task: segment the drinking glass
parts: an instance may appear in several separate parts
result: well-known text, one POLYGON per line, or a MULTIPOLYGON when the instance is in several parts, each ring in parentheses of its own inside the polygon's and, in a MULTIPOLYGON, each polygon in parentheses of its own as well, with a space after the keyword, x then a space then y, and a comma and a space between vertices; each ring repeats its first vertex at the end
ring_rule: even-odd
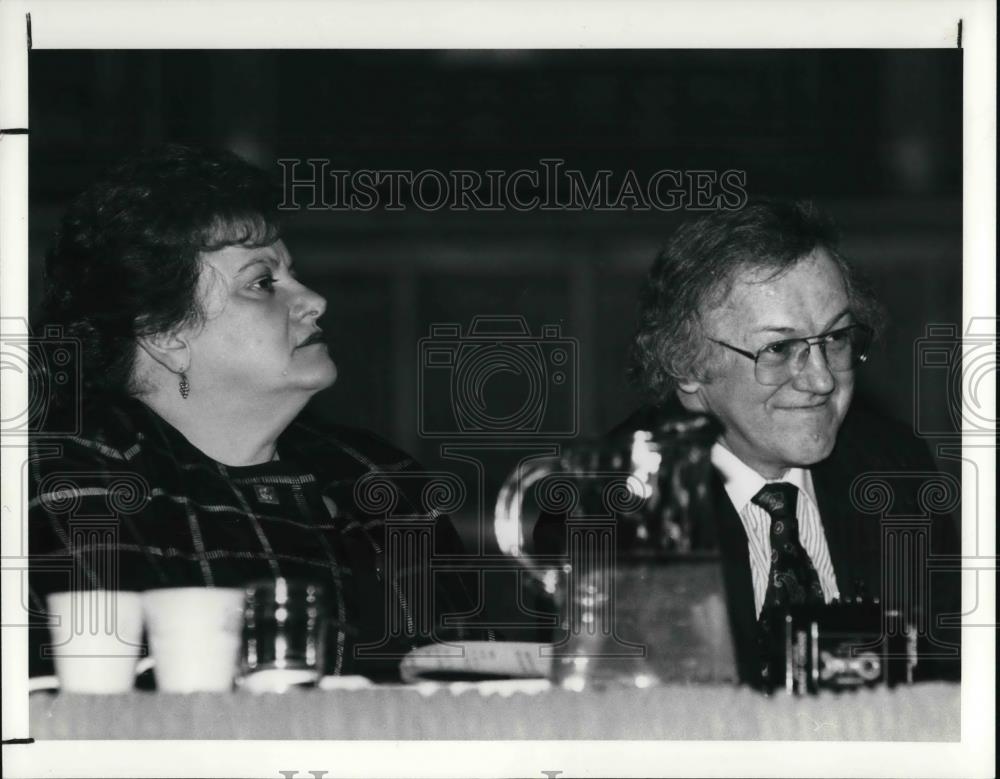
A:
POLYGON ((307 686, 317 683, 324 673, 324 659, 328 624, 327 597, 323 586, 309 581, 277 577, 272 580, 256 582, 245 588, 243 645, 240 686, 251 691, 282 692, 294 686, 307 686))

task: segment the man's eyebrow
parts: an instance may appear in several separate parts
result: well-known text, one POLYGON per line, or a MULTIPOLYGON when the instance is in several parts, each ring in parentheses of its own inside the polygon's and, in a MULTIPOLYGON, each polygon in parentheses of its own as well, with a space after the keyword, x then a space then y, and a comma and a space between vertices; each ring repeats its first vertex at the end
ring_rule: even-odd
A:
POLYGON ((794 328, 786 326, 766 325, 751 331, 755 334, 765 332, 773 332, 785 334, 791 334, 796 332, 794 328))
POLYGON ((852 312, 849 306, 835 316, 829 320, 824 330, 829 330, 837 321, 841 319, 852 312))
MULTIPOLYGON (((751 331, 755 334, 765 332, 773 332, 781 334, 795 334, 797 329, 787 326, 769 325, 765 325, 751 331)), ((844 309, 830 319, 823 329, 823 332, 827 332, 838 320, 851 313, 850 307, 844 309)))

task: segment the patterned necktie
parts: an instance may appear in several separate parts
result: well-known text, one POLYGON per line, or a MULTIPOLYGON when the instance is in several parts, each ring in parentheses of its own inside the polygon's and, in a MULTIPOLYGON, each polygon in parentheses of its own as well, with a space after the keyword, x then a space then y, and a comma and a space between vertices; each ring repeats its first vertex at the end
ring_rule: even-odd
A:
MULTIPOLYGON (((768 512, 771 518, 770 538, 771 548, 771 565, 766 592, 758 624, 763 656, 767 656, 767 642, 771 632, 770 618, 772 610, 795 605, 821 605, 825 601, 818 575, 807 553, 800 543, 798 523, 796 514, 798 489, 790 483, 779 482, 766 484, 750 501, 768 512)), ((766 684, 768 680, 768 670, 766 660, 762 665, 762 676, 766 684)))

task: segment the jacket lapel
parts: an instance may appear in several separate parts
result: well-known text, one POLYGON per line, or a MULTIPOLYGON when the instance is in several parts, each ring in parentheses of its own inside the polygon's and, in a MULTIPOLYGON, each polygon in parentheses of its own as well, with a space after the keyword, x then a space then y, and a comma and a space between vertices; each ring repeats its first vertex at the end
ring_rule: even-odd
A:
POLYGON ((849 496, 843 493, 850 487, 844 483, 833 463, 828 461, 812 469, 813 484, 816 495, 819 513, 841 599, 848 599, 854 597, 858 575, 854 568, 855 555, 851 554, 851 534, 848 527, 850 520, 848 512, 849 496))
POLYGON ((858 597, 881 597, 881 552, 880 523, 860 513, 852 503, 852 483, 857 476, 872 468, 870 447, 864 447, 849 414, 838 436, 837 444, 831 456, 811 469, 821 519, 841 598, 848 601, 858 597))
POLYGON ((740 678, 744 682, 756 683, 759 679, 757 618, 747 536, 741 520, 725 490, 722 478, 718 471, 713 469, 711 494, 714 504, 720 553, 722 558, 726 592, 740 678))

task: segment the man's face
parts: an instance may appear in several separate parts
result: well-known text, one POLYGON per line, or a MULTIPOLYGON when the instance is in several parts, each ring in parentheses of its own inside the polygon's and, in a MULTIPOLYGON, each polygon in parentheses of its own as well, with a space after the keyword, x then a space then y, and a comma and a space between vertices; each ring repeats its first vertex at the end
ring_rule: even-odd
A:
MULTIPOLYGON (((831 372, 819 347, 812 345, 806 367, 779 386, 763 386, 756 380, 754 361, 713 343, 707 381, 682 381, 679 393, 685 407, 714 414, 724 426, 721 443, 766 478, 780 477, 789 467, 807 467, 829 456, 853 394, 854 371, 831 372)), ((798 261, 790 270, 773 279, 771 270, 747 270, 738 274, 724 304, 702 314, 705 335, 755 354, 764 346, 778 340, 817 335, 852 323, 846 287, 839 268, 825 249, 818 249, 798 261)))

